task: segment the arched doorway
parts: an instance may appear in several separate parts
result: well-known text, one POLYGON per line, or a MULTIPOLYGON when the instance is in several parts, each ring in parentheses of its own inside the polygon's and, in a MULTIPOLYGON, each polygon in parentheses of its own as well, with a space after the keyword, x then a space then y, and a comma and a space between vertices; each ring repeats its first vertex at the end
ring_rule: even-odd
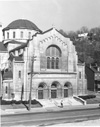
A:
POLYGON ((73 95, 73 91, 72 84, 70 82, 66 82, 64 86, 64 97, 68 97, 73 95))
POLYGON ((61 86, 59 82, 56 81, 52 83, 51 88, 51 98, 57 98, 61 97, 61 91, 62 93, 61 88, 61 86))
POLYGON ((48 98, 48 94, 47 87, 46 83, 43 82, 39 84, 38 89, 38 99, 41 99, 48 98))

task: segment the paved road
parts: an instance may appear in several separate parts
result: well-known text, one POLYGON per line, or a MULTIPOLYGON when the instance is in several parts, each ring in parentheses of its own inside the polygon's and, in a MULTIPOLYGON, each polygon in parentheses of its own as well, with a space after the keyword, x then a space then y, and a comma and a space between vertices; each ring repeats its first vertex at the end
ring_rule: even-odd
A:
POLYGON ((14 125, 21 125, 19 124, 27 126, 32 125, 46 125, 56 123, 66 122, 70 122, 78 120, 83 120, 84 118, 84 120, 97 118, 98 116, 100 119, 100 108, 95 108, 97 109, 90 109, 71 111, 59 111, 55 112, 57 111, 42 113, 34 113, 30 112, 30 113, 17 114, 13 114, 9 115, 9 114, 1 116, 1 124, 2 126, 6 126, 8 127, 14 125))

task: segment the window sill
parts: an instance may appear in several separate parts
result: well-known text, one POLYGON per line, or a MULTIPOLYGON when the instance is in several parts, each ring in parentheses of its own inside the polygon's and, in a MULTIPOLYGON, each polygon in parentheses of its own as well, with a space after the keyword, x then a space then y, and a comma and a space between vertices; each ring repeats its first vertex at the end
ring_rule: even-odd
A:
POLYGON ((47 72, 61 72, 61 69, 46 69, 47 72))

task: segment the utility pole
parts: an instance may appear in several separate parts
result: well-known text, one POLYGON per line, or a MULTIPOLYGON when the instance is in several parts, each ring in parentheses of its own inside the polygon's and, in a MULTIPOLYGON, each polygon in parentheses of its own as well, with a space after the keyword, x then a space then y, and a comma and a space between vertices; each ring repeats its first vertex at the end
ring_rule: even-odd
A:
POLYGON ((31 99, 32 87, 32 78, 34 74, 34 58, 36 58, 36 56, 33 56, 32 58, 31 71, 31 76, 30 83, 30 87, 29 100, 29 107, 28 109, 30 112, 31 108, 31 99))

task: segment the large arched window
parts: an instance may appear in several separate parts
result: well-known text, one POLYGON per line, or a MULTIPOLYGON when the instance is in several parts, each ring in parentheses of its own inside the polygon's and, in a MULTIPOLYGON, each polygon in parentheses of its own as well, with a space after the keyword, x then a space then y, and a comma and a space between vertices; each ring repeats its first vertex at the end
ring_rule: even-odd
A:
POLYGON ((47 61, 47 69, 59 69, 60 67, 60 61, 61 55, 61 51, 59 47, 54 45, 52 45, 48 47, 46 51, 47 61))

